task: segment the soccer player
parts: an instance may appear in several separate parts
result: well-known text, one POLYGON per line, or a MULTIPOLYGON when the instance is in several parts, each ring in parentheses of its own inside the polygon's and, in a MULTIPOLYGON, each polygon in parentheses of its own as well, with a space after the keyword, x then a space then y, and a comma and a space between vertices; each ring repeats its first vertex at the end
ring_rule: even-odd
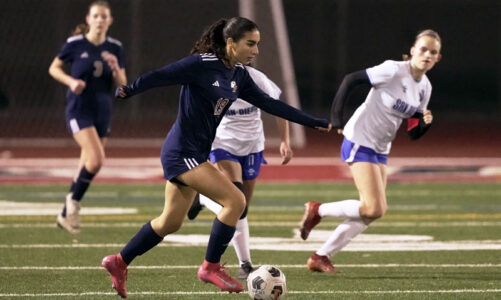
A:
MULTIPOLYGON (((249 246, 249 227, 247 219, 248 207, 252 197, 257 178, 260 172, 262 162, 266 163, 263 156, 264 146, 264 133, 260 110, 254 106, 241 99, 237 99, 223 117, 217 130, 210 154, 211 162, 220 170, 245 194, 246 206, 236 225, 236 230, 232 242, 239 260, 240 266, 237 277, 241 279, 246 279, 248 275, 253 269, 249 246)), ((281 92, 280 88, 264 74, 254 68, 246 66, 250 76, 257 86, 273 98, 279 99, 281 92)), ((289 127, 287 121, 281 118, 277 118, 277 123, 281 139, 280 148, 280 153, 282 157, 282 164, 286 164, 291 160, 293 153, 290 147, 289 127)), ((194 220, 204 205, 217 215, 222 207, 216 202, 203 195, 199 195, 194 201, 188 213, 188 219, 194 220)))
POLYGON ((377 66, 349 74, 345 77, 334 98, 331 110, 331 120, 338 133, 345 135, 341 148, 341 157, 349 166, 359 193, 360 200, 346 200, 322 204, 310 201, 305 204, 305 210, 300 229, 302 239, 306 240, 312 229, 325 217, 345 219, 343 223, 338 226, 319 250, 314 253, 307 261, 307 267, 312 271, 335 273, 336 271, 329 258, 337 253, 355 237, 366 229, 370 223, 384 215, 387 209, 387 201, 385 191, 387 180, 386 164, 392 141, 403 120, 407 119, 407 130, 411 139, 416 139, 423 135, 432 124, 433 117, 431 111, 427 109, 431 94, 431 85, 426 74, 441 58, 441 39, 434 30, 424 30, 418 34, 410 50, 411 60, 397 61, 388 60, 377 66), (370 84, 372 87, 364 102, 355 112, 345 125, 342 119, 344 105, 351 91, 360 84, 370 84))
POLYGON ((80 229, 80 220, 79 213, 81 201, 92 180, 102 166, 105 156, 104 148, 110 129, 112 102, 111 92, 113 85, 122 85, 127 83, 123 50, 121 42, 106 35, 113 20, 109 4, 105 1, 96 1, 90 4, 85 23, 77 26, 72 37, 68 38, 61 50, 51 63, 48 73, 55 79, 68 87, 66 106, 66 119, 68 128, 81 149, 78 173, 71 185, 70 191, 65 200, 65 204, 61 212, 57 217, 57 225, 71 233, 77 233, 80 229), (70 75, 63 70, 64 64, 69 64, 71 68, 70 75))
POLYGON ((223 206, 213 223, 205 258, 198 271, 199 280, 214 284, 224 291, 239 292, 243 290, 242 284, 228 274, 220 263, 220 259, 233 236, 236 224, 245 209, 245 198, 242 192, 223 174, 207 161, 216 132, 216 128, 232 103, 239 97, 268 112, 292 121, 326 132, 330 130, 330 123, 326 120, 312 117, 280 101, 275 101, 255 85, 244 66, 250 63, 258 53, 258 44, 260 40, 260 33, 256 24, 246 18, 236 17, 229 19, 221 19, 207 28, 195 45, 191 55, 154 71, 142 75, 131 84, 117 88, 116 96, 126 98, 156 87, 180 84, 181 88, 178 116, 167 136, 161 151, 161 160, 166 181, 164 210, 161 215, 144 225, 119 253, 103 258, 102 265, 111 275, 113 286, 121 297, 127 297, 126 285, 127 267, 134 258, 145 253, 162 241, 166 235, 176 232, 182 224, 194 198, 197 193, 203 194, 214 200, 223 206))

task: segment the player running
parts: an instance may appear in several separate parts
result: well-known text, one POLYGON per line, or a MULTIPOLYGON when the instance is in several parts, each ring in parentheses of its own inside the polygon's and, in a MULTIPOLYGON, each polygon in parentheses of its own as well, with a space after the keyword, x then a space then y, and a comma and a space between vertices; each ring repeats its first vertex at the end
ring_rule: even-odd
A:
MULTIPOLYGON (((250 253, 249 238, 249 227, 247 217, 249 204, 252 198, 256 180, 259 175, 262 163, 266 163, 263 156, 265 138, 263 128, 260 109, 238 98, 231 106, 223 118, 217 130, 210 154, 211 162, 229 178, 245 195, 246 205, 244 212, 238 221, 232 243, 238 258, 240 267, 236 276, 240 279, 246 279, 248 275, 253 269, 250 253)), ((273 98, 278 99, 281 93, 280 88, 264 74, 254 68, 246 66, 250 76, 257 86, 273 98)), ((280 150, 282 158, 282 164, 287 164, 292 157, 293 153, 290 147, 289 126, 287 121, 281 118, 277 118, 277 123, 281 139, 280 150)), ((194 201, 188 213, 188 219, 194 220, 204 205, 217 215, 222 208, 220 204, 203 195, 199 195, 194 201)))
POLYGON ((109 4, 105 1, 95 1, 90 5, 86 18, 86 24, 78 25, 72 37, 68 38, 57 56, 50 65, 49 72, 54 79, 68 86, 66 109, 66 116, 67 126, 81 150, 80 160, 78 167, 79 173, 71 184, 70 191, 66 197, 64 207, 57 217, 57 225, 71 233, 78 233, 80 229, 80 202, 94 177, 102 166, 105 156, 104 147, 110 130, 112 103, 111 91, 113 84, 118 85, 126 84, 125 62, 122 45, 119 41, 107 36, 107 32, 113 21, 109 4), (72 65, 69 75, 63 69, 64 64, 72 65))
POLYGON ((383 216, 387 209, 387 201, 385 191, 387 180, 386 164, 392 141, 403 119, 407 119, 408 133, 413 140, 422 136, 432 124, 433 117, 431 111, 427 109, 432 88, 426 74, 441 58, 441 39, 434 30, 424 30, 418 34, 410 51, 412 57, 407 61, 395 61, 389 60, 377 66, 349 74, 344 79, 333 101, 331 112, 331 120, 338 133, 345 135, 341 148, 341 157, 349 166, 359 193, 360 200, 346 200, 328 203, 307 202, 300 229, 302 239, 306 240, 311 231, 324 217, 339 218, 346 220, 337 227, 321 248, 308 259, 307 267, 312 271, 335 273, 336 271, 329 258, 337 253, 355 237, 366 229, 371 222, 383 216), (357 86, 369 83, 372 87, 364 102, 355 112, 345 125, 342 120, 343 108, 351 91, 357 86))
POLYGON ((119 253, 102 258, 102 266, 110 273, 113 285, 121 297, 126 297, 127 266, 132 262, 134 258, 147 252, 161 242, 166 235, 176 232, 181 226, 196 194, 203 194, 221 204, 222 208, 213 223, 204 261, 197 272, 199 280, 212 283, 224 291, 239 292, 243 290, 242 284, 228 274, 224 267, 220 265, 220 260, 234 234, 236 225, 245 208, 245 198, 242 192, 223 174, 207 161, 216 132, 217 127, 231 104, 239 97, 270 113, 327 133, 331 126, 327 120, 315 118, 280 101, 275 101, 256 86, 244 66, 250 63, 258 54, 258 44, 260 40, 260 33, 256 24, 246 18, 235 17, 228 20, 222 19, 211 25, 203 34, 192 50, 192 55, 141 76, 131 84, 117 89, 117 97, 127 98, 155 87, 181 84, 180 100, 177 119, 168 134, 162 147, 161 160, 166 181, 165 196, 165 205, 161 215, 144 225, 119 253))

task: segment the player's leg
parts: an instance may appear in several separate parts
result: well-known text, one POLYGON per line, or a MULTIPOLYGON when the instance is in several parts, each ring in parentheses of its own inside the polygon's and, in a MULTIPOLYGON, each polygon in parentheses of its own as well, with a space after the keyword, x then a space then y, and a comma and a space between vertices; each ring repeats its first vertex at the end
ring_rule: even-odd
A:
POLYGON ((71 186, 70 191, 66 198, 64 207, 58 218, 58 225, 72 233, 77 233, 80 228, 80 218, 79 214, 80 206, 80 202, 94 177, 101 167, 105 157, 103 142, 99 136, 95 127, 91 126, 80 130, 73 135, 81 150, 81 154, 79 164, 80 169, 71 186))
POLYGON ((198 272, 198 276, 201 281, 213 283, 223 290, 231 292, 239 292, 243 290, 243 286, 236 280, 226 273, 220 265, 220 258, 226 249, 234 234, 236 225, 245 207, 245 199, 243 194, 223 173, 218 170, 210 163, 202 163, 197 167, 177 177, 182 182, 192 187, 200 193, 219 203, 222 207, 214 221, 211 232, 204 262, 198 272))
POLYGON ((308 264, 309 270, 324 272, 335 272, 335 269, 330 267, 328 263, 328 258, 333 256, 346 246, 353 238, 367 229, 369 223, 385 214, 386 208, 385 187, 384 183, 387 179, 383 178, 385 164, 376 164, 368 162, 355 162, 350 165, 351 172, 360 195, 360 217, 348 218, 334 230, 327 240, 315 254, 309 259, 308 264))
POLYGON ((118 254, 106 256, 102 262, 102 266, 110 273, 113 286, 121 297, 127 297, 126 285, 127 273, 127 267, 136 257, 145 253, 160 243, 167 234, 172 233, 178 230, 182 224, 185 215, 196 193, 191 187, 185 186, 167 181, 165 191, 165 201, 164 208, 160 216, 145 224, 126 245, 118 254))

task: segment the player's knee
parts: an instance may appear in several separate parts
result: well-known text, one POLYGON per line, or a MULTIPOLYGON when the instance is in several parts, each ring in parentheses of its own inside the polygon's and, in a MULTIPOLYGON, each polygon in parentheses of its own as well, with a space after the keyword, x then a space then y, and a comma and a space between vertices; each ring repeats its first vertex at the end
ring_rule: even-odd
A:
POLYGON ((86 167, 88 170, 90 172, 95 174, 100 170, 104 163, 104 159, 105 159, 104 155, 94 155, 88 158, 90 159, 86 162, 86 167))
POLYGON ((386 205, 375 205, 377 206, 372 206, 366 207, 362 206, 360 210, 360 213, 363 218, 371 219, 373 220, 378 219, 383 217, 387 210, 387 209, 386 205))

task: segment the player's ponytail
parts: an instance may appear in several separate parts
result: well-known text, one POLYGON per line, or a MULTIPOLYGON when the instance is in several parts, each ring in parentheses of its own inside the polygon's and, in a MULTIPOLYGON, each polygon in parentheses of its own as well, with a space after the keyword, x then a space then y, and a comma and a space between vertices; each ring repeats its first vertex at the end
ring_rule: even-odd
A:
POLYGON ((84 34, 88 33, 89 29, 89 26, 87 24, 83 23, 79 24, 78 24, 73 31, 72 36, 81 35, 79 34, 84 34))
POLYGON ((226 42, 228 38, 232 38, 237 43, 247 32, 259 29, 256 24, 250 20, 242 17, 234 17, 230 19, 220 19, 205 29, 201 37, 195 44, 191 50, 191 54, 198 53, 212 53, 221 59, 226 59, 226 42))
POLYGON ((197 40, 191 50, 191 54, 200 53, 212 53, 221 58, 225 58, 225 49, 226 43, 223 37, 223 30, 227 22, 227 19, 220 19, 205 29, 198 41, 197 40))

